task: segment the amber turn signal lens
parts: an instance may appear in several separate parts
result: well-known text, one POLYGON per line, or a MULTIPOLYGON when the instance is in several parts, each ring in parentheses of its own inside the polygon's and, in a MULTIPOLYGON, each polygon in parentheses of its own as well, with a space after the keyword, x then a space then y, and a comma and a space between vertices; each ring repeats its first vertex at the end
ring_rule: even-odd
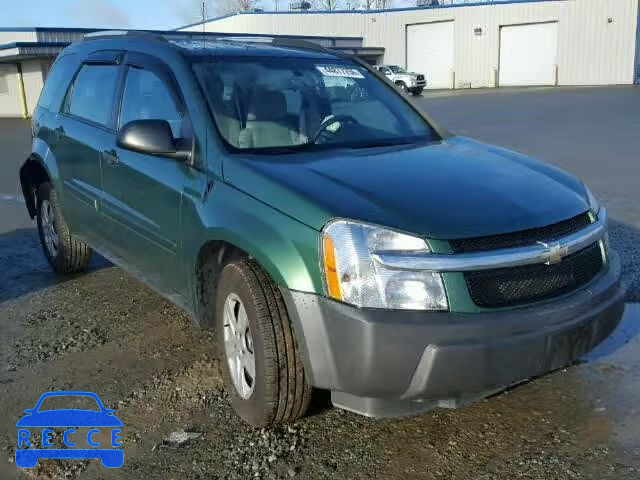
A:
POLYGON ((323 239, 323 256, 325 279, 327 288, 327 292, 330 297, 337 300, 342 300, 342 295, 338 276, 334 244, 331 238, 324 234, 323 239))

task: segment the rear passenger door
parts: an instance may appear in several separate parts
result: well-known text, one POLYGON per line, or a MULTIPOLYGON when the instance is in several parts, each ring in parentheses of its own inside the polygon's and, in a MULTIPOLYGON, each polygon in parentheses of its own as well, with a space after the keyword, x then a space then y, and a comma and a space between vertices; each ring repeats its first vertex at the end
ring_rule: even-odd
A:
MULTIPOLYGON (((182 191, 188 166, 183 163, 170 158, 124 150, 113 145, 102 153, 102 172, 104 195, 103 210, 107 229, 110 233, 109 243, 117 250, 116 254, 135 267, 154 284, 163 290, 179 290, 180 276, 176 274, 181 229, 180 218, 182 191)), ((121 102, 118 114, 118 129, 133 120, 151 119, 169 121, 175 138, 194 140, 189 117, 176 82, 170 71, 160 60, 145 54, 131 52, 126 55, 124 79, 119 96, 121 102)))
POLYGON ((101 225, 99 212, 102 190, 101 167, 101 152, 115 142, 115 128, 114 101, 120 70, 119 61, 122 57, 123 52, 108 51, 91 54, 81 65, 67 92, 60 112, 56 117, 51 134, 50 149, 56 159, 63 187, 63 207, 65 215, 72 231, 94 242, 99 242, 101 225))

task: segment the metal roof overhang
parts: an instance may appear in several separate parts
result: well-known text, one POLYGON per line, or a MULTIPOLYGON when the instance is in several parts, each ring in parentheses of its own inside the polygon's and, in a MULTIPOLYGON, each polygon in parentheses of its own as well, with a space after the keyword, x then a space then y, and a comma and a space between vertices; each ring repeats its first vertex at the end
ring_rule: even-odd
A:
POLYGON ((0 45, 0 62, 12 61, 38 57, 55 57, 70 43, 62 42, 51 43, 21 42, 0 45))

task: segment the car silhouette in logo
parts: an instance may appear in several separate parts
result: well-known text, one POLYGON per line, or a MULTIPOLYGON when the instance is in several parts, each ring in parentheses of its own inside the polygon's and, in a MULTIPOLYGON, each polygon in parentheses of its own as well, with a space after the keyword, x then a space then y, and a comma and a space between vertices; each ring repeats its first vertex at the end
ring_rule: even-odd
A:
POLYGON ((18 448, 15 454, 16 465, 21 468, 32 468, 36 466, 39 459, 100 459, 103 466, 109 468, 118 468, 122 466, 124 461, 124 453, 119 442, 122 423, 114 414, 114 410, 106 409, 97 395, 90 392, 61 391, 46 393, 42 395, 34 408, 25 410, 25 415, 17 422, 18 432, 18 448), (70 408, 39 411, 44 401, 52 397, 88 397, 94 399, 100 410, 77 409, 70 408), (64 428, 63 441, 66 448, 52 448, 53 428, 64 428), (85 434, 86 442, 91 448, 74 448, 82 434, 73 428, 92 428, 85 434), (105 448, 95 437, 103 430, 110 430, 110 439, 109 448, 105 448), (41 429, 41 444, 35 441, 36 431, 41 429))

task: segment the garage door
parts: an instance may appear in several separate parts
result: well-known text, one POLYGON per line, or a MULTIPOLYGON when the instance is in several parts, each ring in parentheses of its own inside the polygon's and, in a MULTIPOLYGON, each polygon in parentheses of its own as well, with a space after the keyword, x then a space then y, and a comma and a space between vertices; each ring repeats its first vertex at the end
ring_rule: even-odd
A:
POLYGON ((424 24, 407 25, 406 35, 407 49, 407 70, 425 74, 428 88, 452 88, 454 64, 454 21, 448 21, 424 24))
POLYGON ((499 86, 555 85, 556 74, 558 35, 558 24, 555 22, 523 25, 503 26, 500 30, 500 47, 499 86))

